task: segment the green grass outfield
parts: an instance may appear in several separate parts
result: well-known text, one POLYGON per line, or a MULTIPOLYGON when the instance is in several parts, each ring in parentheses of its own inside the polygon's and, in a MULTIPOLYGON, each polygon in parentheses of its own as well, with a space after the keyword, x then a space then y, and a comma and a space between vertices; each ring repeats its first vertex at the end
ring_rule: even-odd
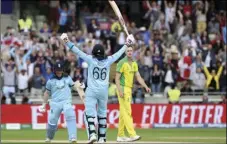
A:
MULTIPOLYGON (((194 128, 165 129, 161 129, 155 128, 157 129, 136 129, 138 135, 143 136, 139 143, 147 143, 164 142, 162 143, 169 142, 177 142, 184 143, 188 142, 199 143, 199 142, 206 143, 226 143, 226 129, 220 128, 198 128, 192 129, 194 128)), ((35 143, 33 142, 41 143, 45 138, 45 130, 2 130, 1 133, 1 142, 4 143, 35 143)), ((65 129, 60 129, 62 130, 58 130, 55 136, 55 142, 62 143, 66 143, 67 137, 67 130, 65 129)), ((107 135, 107 139, 109 142, 116 143, 117 129, 108 129, 107 135)), ((78 132, 78 139, 79 143, 86 142, 87 138, 86 135, 86 131, 83 129, 79 129, 78 132)))

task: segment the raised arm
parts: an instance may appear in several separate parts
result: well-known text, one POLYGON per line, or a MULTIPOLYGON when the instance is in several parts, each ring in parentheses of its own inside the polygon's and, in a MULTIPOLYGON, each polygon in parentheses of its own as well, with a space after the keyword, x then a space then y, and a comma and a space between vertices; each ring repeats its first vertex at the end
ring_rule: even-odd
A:
POLYGON ((11 48, 10 52, 11 56, 15 58, 15 48, 11 48))
POLYGON ((223 70, 223 66, 224 65, 220 66, 218 70, 217 76, 219 79, 221 75, 223 70))
POLYGON ((34 48, 30 48, 23 57, 23 63, 25 63, 27 58, 30 56, 33 51, 34 48))
POLYGON ((88 65, 92 60, 92 56, 90 55, 88 55, 75 46, 73 43, 68 41, 66 44, 73 53, 77 55, 81 58, 87 62, 88 62, 88 65))
POLYGON ((130 34, 127 38, 126 40, 126 44, 116 53, 113 55, 108 57, 108 60, 110 64, 114 63, 114 62, 120 58, 120 57, 125 51, 127 47, 131 47, 135 42, 135 40, 132 34, 130 34))
POLYGON ((58 9, 59 15, 62 11, 61 6, 60 7, 60 2, 58 0, 57 2, 58 9))
POLYGON ((222 34, 224 43, 227 44, 226 31, 226 27, 223 27, 222 30, 222 34))
POLYGON ((1 68, 4 74, 6 71, 6 69, 3 63, 1 63, 1 68))
POLYGON ((125 44, 120 50, 111 56, 108 57, 108 60, 110 64, 114 63, 117 59, 118 60, 125 51, 127 47, 125 44))
POLYGON ((173 5, 175 12, 177 8, 177 0, 175 0, 174 5, 174 7, 173 5))
POLYGON ((210 74, 210 73, 205 65, 203 65, 204 72, 207 78, 210 74))

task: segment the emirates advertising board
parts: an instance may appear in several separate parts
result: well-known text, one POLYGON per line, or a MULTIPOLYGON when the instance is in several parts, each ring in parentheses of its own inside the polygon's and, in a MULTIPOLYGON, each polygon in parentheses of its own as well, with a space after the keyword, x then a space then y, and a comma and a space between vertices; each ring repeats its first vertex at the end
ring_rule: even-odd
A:
MULTIPOLYGON (((132 104, 132 115, 135 128, 209 128, 207 127, 226 128, 226 104, 178 104, 174 105, 168 104, 132 104)), ((38 105, 1 105, 1 127, 4 129, 19 129, 24 128, 41 129, 45 129, 48 118, 49 110, 45 113, 41 113, 38 109, 38 105)), ((117 103, 108 105, 107 117, 108 127, 111 128, 118 128, 119 106, 117 103)), ((79 128, 84 128, 84 121, 83 117, 84 111, 84 106, 81 104, 77 105, 72 105, 75 110, 77 126, 79 128)), ((58 124, 59 128, 65 128, 66 124, 63 112, 59 119, 58 124)))

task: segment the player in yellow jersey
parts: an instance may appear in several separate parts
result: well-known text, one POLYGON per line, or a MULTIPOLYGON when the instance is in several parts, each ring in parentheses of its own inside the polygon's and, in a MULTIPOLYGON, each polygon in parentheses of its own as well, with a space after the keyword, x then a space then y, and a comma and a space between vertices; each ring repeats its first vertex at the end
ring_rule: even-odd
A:
POLYGON ((126 55, 123 59, 118 62, 117 66, 116 75, 115 79, 117 87, 117 93, 120 106, 120 112, 118 130, 118 134, 117 141, 120 142, 124 142, 135 141, 141 139, 141 137, 137 135, 134 129, 133 124, 133 120, 131 114, 131 108, 132 92, 134 77, 135 76, 138 82, 145 88, 147 92, 151 91, 145 83, 138 70, 138 67, 137 62, 132 59, 133 49, 132 47, 128 47, 126 50, 126 55), (124 133, 125 127, 129 135, 129 137, 125 137, 125 131, 124 133))

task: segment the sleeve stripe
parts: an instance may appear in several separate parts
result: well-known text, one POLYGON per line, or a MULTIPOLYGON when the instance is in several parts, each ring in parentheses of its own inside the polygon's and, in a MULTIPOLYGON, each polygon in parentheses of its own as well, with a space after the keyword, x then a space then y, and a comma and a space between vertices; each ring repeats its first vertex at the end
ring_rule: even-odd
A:
POLYGON ((74 45, 73 44, 70 48, 70 51, 72 49, 74 45))
POLYGON ((75 84, 71 85, 69 86, 71 87, 75 86, 73 85, 75 84))
POLYGON ((50 91, 52 90, 49 90, 47 87, 46 90, 50 91))

